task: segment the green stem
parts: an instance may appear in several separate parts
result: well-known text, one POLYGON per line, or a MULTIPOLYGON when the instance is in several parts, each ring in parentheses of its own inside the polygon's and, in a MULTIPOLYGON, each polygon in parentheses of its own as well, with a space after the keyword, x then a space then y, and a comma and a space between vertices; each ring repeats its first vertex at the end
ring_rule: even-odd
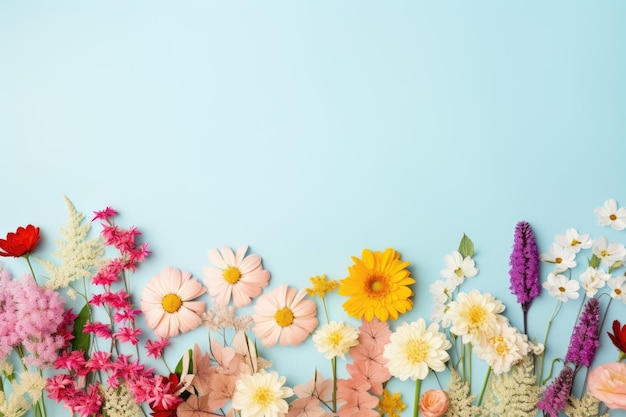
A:
POLYGON ((562 305, 562 301, 558 300, 551 318, 548 322, 544 339, 543 347, 544 345, 544 350, 541 355, 540 359, 539 372, 539 377, 537 380, 537 384, 540 385, 542 384, 543 374, 543 368, 546 350, 549 333, 552 323, 559 311, 562 305))
POLYGON ((419 405, 421 386, 421 380, 417 378, 415 387, 414 400, 413 417, 417 417, 418 415, 419 409, 419 405))
POLYGON ((333 413, 337 413, 337 361, 336 357, 331 358, 332 370, 333 385, 332 402, 332 409, 333 413))
POLYGON ((468 365, 469 375, 467 379, 468 383, 468 387, 471 393, 472 372, 472 344, 468 343, 467 347, 468 353, 468 365))
POLYGON ((32 264, 30 260, 30 256, 31 255, 27 254, 23 256, 26 260, 30 270, 32 277, 36 284, 37 282, 36 278, 32 264))
POLYGON ((479 399, 478 404, 479 408, 482 404, 487 385, 492 371, 492 367, 490 366, 487 371, 484 381, 480 396, 479 399))

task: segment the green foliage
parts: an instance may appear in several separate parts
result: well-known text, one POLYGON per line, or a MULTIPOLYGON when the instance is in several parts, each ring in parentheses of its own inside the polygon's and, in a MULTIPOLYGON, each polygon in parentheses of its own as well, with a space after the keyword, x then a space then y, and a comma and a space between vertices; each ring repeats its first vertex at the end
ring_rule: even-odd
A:
POLYGON ((458 252, 464 257, 472 257, 474 254, 474 245, 471 239, 465 234, 463 234, 463 236, 460 242, 458 252))
POLYGON ((565 410, 565 414, 569 417, 609 417, 608 413, 598 416, 600 402, 589 393, 585 393, 580 399, 574 396, 569 396, 569 403, 565 410))
POLYGON ((90 317, 90 310, 89 305, 90 304, 86 303, 80 312, 77 318, 74 322, 73 330, 72 334, 74 337, 71 341, 71 345, 73 352, 78 350, 88 352, 90 344, 90 333, 84 333, 83 330, 85 325, 90 317))
POLYGON ((444 417, 475 417, 481 415, 481 410, 472 404, 475 398, 475 395, 470 395, 470 388, 468 383, 462 381, 460 375, 452 368, 450 381, 447 389, 446 390, 449 400, 449 406, 447 411, 444 415, 444 417))

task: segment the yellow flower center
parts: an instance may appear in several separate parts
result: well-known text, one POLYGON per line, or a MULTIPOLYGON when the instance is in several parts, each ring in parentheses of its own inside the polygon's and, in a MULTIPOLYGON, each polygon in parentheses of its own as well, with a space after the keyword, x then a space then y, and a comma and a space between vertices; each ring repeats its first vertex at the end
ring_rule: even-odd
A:
POLYGON ((458 268, 454 270, 454 274, 455 273, 458 278, 459 276, 459 278, 463 276, 463 271, 461 267, 458 267, 458 268))
POLYGON ((560 264, 562 262, 562 258, 558 257, 555 258, 555 263, 560 264))
POLYGON ((174 313, 178 311, 181 307, 183 303, 182 299, 178 295, 171 293, 164 296, 161 302, 163 308, 166 312, 170 313, 174 313))
POLYGON ((617 216, 615 214, 611 214, 609 217, 611 221, 612 220, 613 221, 617 219, 617 216))
POLYGON ((565 288, 561 286, 561 287, 558 288, 560 292, 566 292, 566 289, 565 288))
POLYGON ((621 291, 622 293, 621 289, 618 288, 614 290, 617 295, 621 295, 621 291))
POLYGON ((601 257, 603 258, 609 256, 609 254, 607 250, 602 250, 600 253, 601 257))
POLYGON ((468 312, 468 318, 470 321, 470 328, 473 329, 477 328, 481 324, 485 321, 487 317, 487 313, 484 308, 475 305, 470 308, 468 312))
POLYGON ((228 268, 224 270, 223 274, 224 280, 231 284, 236 284, 239 280, 241 276, 241 274, 240 270, 236 267, 229 266, 228 268))
POLYGON ((274 317, 276 322, 279 326, 284 327, 290 326, 293 322, 294 320, 294 316, 292 310, 287 307, 283 307, 283 308, 279 310, 275 313, 275 317, 274 317))
POLYGON ((497 336, 492 339, 495 349, 496 353, 500 356, 505 356, 509 351, 508 345, 506 343, 503 337, 501 336, 497 336))
POLYGON ((377 275, 371 275, 366 281, 366 287, 365 289, 368 295, 376 298, 380 298, 385 296, 388 292, 388 286, 386 281, 384 278, 377 275))
POLYGON ((258 405, 264 408, 268 406, 273 403, 275 399, 273 393, 269 388, 265 387, 258 387, 255 391, 253 395, 253 401, 258 405))
POLYGON ((581 242, 575 239, 572 240, 570 245, 572 246, 576 246, 580 244, 581 244, 581 242))
POLYGON ((342 339, 342 336, 340 332, 338 331, 334 331, 328 335, 328 342, 334 346, 334 347, 338 346, 342 339))
POLYGON ((424 361, 427 356, 428 352, 428 345, 421 339, 412 339, 407 342, 405 349, 405 356, 408 361, 413 365, 419 364, 424 361))

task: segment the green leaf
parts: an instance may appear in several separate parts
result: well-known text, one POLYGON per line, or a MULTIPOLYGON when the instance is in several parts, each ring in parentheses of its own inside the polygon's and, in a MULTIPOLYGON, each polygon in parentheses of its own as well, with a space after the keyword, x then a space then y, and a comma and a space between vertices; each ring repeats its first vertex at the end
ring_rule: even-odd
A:
POLYGON ((85 325, 90 317, 90 313, 89 304, 87 303, 81 310, 78 316, 74 322, 73 333, 72 333, 74 337, 71 341, 72 351, 78 350, 88 352, 90 344, 90 333, 84 333, 83 330, 85 325))
MULTIPOLYGON (((184 355, 183 355, 177 364, 175 368, 175 374, 180 377, 182 375, 183 369, 183 365, 184 355)), ((189 348, 188 352, 189 370, 193 370, 193 350, 189 348)))
POLYGON ((600 266, 601 260, 599 257, 594 254, 593 254, 591 258, 588 261, 589 266, 593 268, 597 268, 600 266))
POLYGON ((460 254, 464 257, 472 257, 474 254, 474 245, 470 238, 465 234, 464 234, 459 245, 459 249, 458 250, 460 254))

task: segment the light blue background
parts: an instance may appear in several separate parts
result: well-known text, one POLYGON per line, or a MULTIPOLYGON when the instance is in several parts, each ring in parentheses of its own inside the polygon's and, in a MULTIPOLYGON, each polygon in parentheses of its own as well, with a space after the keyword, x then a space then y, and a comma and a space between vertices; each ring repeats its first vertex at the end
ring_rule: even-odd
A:
MULTIPOLYGON (((302 289, 313 274, 341 278, 362 249, 396 248, 408 262, 417 281, 415 307, 405 320, 429 316, 432 300, 427 287, 438 278, 444 256, 456 248, 464 232, 475 242, 480 275, 466 287, 489 291, 506 302, 511 321, 520 326, 520 312, 508 290, 508 262, 515 223, 524 219, 534 226, 541 252, 547 252, 553 237, 569 228, 626 243, 625 234, 599 227, 592 211, 610 197, 625 205, 626 110, 626 4, 622 1, 184 1, 4 1, 0 3, 0 163, 3 171, 0 234, 32 222, 42 227, 47 254, 67 218, 62 196, 66 194, 85 215, 109 205, 120 211, 119 224, 139 227, 154 253, 133 278, 138 289, 166 264, 191 271, 201 279, 210 248, 249 244, 272 274, 271 287, 286 283, 302 289)), ((317 356, 320 369, 329 377, 329 366, 308 341, 300 347, 261 351, 292 386, 308 379, 316 364, 301 362, 317 356)), ((564 355, 578 302, 566 305, 552 338, 555 357, 564 355)), ((531 309, 531 327, 540 339, 555 302, 544 294, 531 309)), ((207 336, 204 328, 177 339, 167 358, 172 364, 184 349, 207 336)), ((604 334, 598 363, 617 357, 604 334)), ((617 317, 625 320, 626 307, 614 303, 607 324, 617 317)), ((5 260, 16 276, 25 271, 23 263, 5 260)), ((393 387, 405 391, 407 404, 414 386, 408 382, 393 387)), ((346 319, 335 298, 331 318, 346 319)))

